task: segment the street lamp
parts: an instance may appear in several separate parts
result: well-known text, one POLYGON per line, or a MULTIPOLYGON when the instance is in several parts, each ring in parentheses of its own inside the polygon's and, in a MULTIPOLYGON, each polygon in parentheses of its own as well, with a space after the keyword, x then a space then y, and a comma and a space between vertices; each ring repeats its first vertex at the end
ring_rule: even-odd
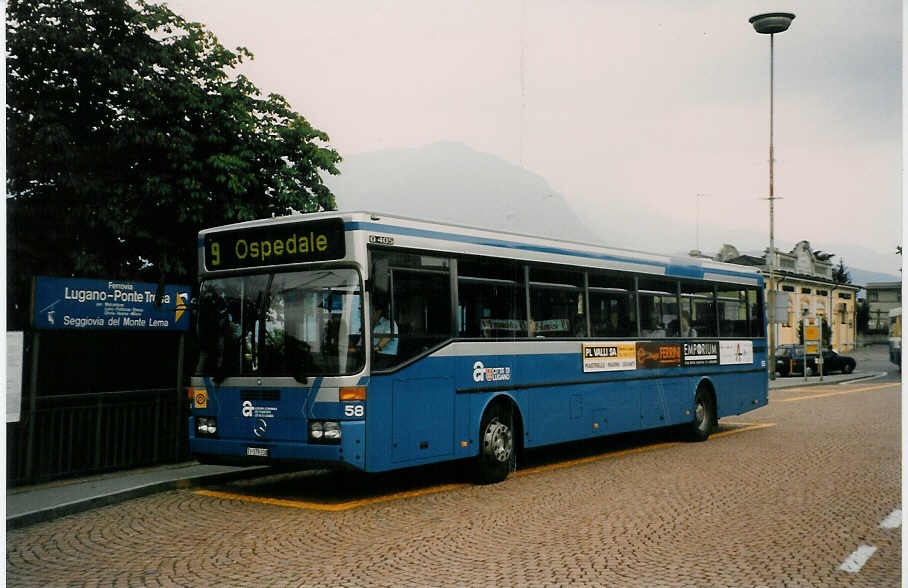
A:
POLYGON ((774 148, 773 144, 774 124, 774 34, 786 31, 795 17, 792 13, 779 13, 764 13, 751 17, 749 21, 757 33, 770 35, 770 134, 769 157, 769 190, 770 240, 768 256, 770 274, 769 283, 769 297, 768 301, 769 309, 770 336, 769 343, 769 379, 775 379, 775 349, 776 345, 775 318, 775 294, 774 267, 775 263, 774 242, 774 178, 773 174, 774 162, 774 148))

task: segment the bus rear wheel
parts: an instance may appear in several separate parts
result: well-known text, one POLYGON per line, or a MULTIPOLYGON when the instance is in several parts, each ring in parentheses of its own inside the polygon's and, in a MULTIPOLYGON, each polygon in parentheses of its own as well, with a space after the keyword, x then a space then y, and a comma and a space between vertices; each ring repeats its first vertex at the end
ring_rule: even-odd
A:
POLYGON ((707 440, 713 430, 713 425, 716 419, 716 408, 711 394, 705 389, 701 387, 696 393, 694 405, 694 419, 690 425, 689 430, 689 440, 696 442, 701 442, 707 440))
POLYGON ((516 470, 516 458, 513 421, 513 416, 511 408, 501 403, 496 403, 488 408, 482 418, 479 434, 480 451, 477 460, 477 483, 486 484, 496 483, 504 480, 510 472, 516 470))

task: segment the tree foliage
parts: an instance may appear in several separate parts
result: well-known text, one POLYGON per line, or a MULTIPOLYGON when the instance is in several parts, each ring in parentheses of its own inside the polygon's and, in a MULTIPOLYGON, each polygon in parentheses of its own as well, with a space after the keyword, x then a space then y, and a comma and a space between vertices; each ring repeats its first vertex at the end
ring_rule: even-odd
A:
POLYGON ((832 274, 833 281, 837 284, 848 284, 852 283, 852 279, 850 273, 844 265, 844 261, 840 258, 840 262, 838 266, 833 271, 833 276, 832 274))
POLYGON ((864 334, 868 332, 870 317, 870 310, 869 303, 865 300, 857 301, 856 308, 856 325, 857 333, 864 334))
POLYGON ((227 50, 200 24, 187 22, 164 6, 128 0, 12 0, 7 3, 7 186, 9 275, 22 279, 7 293, 22 309, 22 294, 31 275, 81 276, 178 281, 191 282, 195 273, 197 233, 200 228, 276 215, 334 209, 334 197, 322 181, 321 173, 336 174, 340 156, 327 145, 328 135, 313 127, 278 94, 263 95, 245 76, 234 74, 236 66, 253 56, 245 49, 227 50))

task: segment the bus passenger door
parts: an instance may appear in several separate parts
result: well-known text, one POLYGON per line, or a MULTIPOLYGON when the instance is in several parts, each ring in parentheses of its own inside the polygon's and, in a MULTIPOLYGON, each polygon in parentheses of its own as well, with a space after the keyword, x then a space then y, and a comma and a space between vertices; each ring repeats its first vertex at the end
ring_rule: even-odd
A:
POLYGON ((455 395, 453 378, 441 377, 424 377, 426 378, 394 379, 392 386, 392 462, 397 463, 453 455, 455 395))

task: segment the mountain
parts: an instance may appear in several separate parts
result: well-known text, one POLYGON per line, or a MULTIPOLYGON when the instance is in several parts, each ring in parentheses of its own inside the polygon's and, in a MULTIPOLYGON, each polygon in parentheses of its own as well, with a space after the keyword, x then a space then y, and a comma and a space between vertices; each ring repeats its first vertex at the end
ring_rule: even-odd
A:
POLYGON ((901 281, 901 276, 864 270, 857 268, 853 268, 846 265, 846 270, 850 273, 853 284, 863 286, 870 282, 897 282, 901 281))
POLYGON ((339 167, 342 174, 326 178, 325 182, 335 195, 339 210, 364 210, 493 229, 586 242, 601 242, 594 231, 587 227, 573 211, 562 196, 556 193, 542 177, 492 155, 477 151, 461 143, 445 141, 410 149, 392 149, 346 156, 339 167))
MULTIPOLYGON (((364 210, 582 242, 603 243, 607 235, 607 245, 647 251, 673 251, 679 242, 692 241, 697 228, 672 216, 645 210, 645 226, 601 215, 589 218, 589 224, 578 216, 564 198, 552 189, 545 178, 493 155, 479 152, 459 142, 443 141, 416 148, 387 150, 347 155, 339 166, 341 175, 326 177, 325 182, 335 195, 339 210, 364 210)), ((868 282, 901 280, 898 274, 864 270, 859 267, 887 268, 889 257, 897 265, 902 259, 894 254, 885 255, 854 245, 825 242, 823 235, 810 235, 813 248, 836 252, 836 259, 843 257, 854 284, 862 286, 868 282)), ((723 242, 760 241, 762 237, 745 236, 739 231, 723 242)), ((677 253, 681 258, 687 255, 687 250, 677 253)), ((759 257, 763 251, 749 252, 759 257)), ((784 248, 786 244, 777 242, 777 246, 784 248)), ((712 227, 715 234, 721 227, 712 227)))

